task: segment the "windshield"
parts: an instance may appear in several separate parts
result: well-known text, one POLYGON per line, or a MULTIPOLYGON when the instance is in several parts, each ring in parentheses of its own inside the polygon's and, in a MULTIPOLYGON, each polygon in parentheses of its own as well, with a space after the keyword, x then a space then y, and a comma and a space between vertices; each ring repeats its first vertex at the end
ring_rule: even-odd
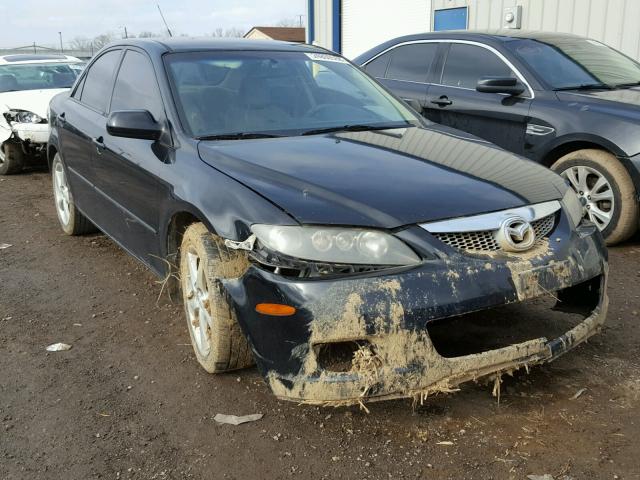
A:
POLYGON ((68 88, 72 86, 76 78, 82 69, 82 65, 77 63, 38 63, 36 64, 6 65, 0 65, 0 92, 47 89, 68 88))
POLYGON ((640 83, 640 65, 636 62, 617 51, 601 43, 590 39, 564 36, 550 36, 538 39, 524 39, 504 42, 539 78, 542 82, 547 84, 553 89, 557 89, 602 84, 613 87, 626 84, 640 83))
POLYGON ((420 122, 413 113, 366 75, 340 57, 328 54, 297 52, 203 52, 170 54, 165 57, 183 122, 196 138, 237 135, 246 138, 253 134, 295 135, 323 133, 319 130, 346 127, 359 129, 409 126, 420 122))

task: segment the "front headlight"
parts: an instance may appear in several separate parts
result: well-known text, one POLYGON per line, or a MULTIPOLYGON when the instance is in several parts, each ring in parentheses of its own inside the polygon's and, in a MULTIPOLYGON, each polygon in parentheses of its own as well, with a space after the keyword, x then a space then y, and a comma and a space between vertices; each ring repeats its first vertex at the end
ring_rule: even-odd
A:
POLYGON ((420 259, 405 243, 393 236, 382 231, 351 228, 329 227, 305 227, 268 225, 256 224, 251 227, 258 240, 269 249, 294 258, 312 261, 341 264, 386 265, 408 265, 420 263, 420 259))
POLYGON ((36 124, 41 123, 45 123, 47 119, 44 119, 38 115, 32 112, 20 110, 13 110, 9 112, 9 114, 11 120, 18 123, 32 123, 36 124))
POLYGON ((583 206, 579 198, 575 192, 572 188, 568 188, 562 200, 565 211, 568 215, 574 227, 578 225, 581 221, 584 215, 585 211, 583 206))

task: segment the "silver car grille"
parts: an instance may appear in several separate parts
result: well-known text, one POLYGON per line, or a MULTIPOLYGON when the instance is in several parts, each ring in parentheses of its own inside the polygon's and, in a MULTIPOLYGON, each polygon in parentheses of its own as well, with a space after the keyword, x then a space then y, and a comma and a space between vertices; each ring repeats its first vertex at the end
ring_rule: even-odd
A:
POLYGON ((561 207, 558 200, 535 205, 486 214, 427 223, 420 226, 428 231, 442 242, 461 251, 473 253, 494 252, 502 250, 496 234, 504 220, 512 216, 517 216, 529 222, 535 233, 535 244, 539 244, 555 228, 557 213, 561 207))
MULTIPOLYGON (((473 252, 499 251, 500 247, 495 237, 495 230, 483 230, 485 231, 462 232, 451 232, 433 233, 439 240, 450 246, 461 250, 473 252)), ((543 239, 554 229, 556 214, 554 213, 531 223, 536 235, 536 242, 538 243, 543 239)))

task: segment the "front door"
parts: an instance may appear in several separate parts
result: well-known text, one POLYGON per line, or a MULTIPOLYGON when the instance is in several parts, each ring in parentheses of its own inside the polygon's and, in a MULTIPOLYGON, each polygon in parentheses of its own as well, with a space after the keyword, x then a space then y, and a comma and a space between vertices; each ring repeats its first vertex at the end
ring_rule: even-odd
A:
MULTIPOLYGON (((100 143, 97 147, 94 164, 96 189, 105 207, 104 216, 108 233, 119 242, 131 253, 147 264, 157 266, 160 254, 157 250, 160 219, 159 215, 163 198, 169 198, 169 192, 160 179, 164 169, 169 168, 167 161, 167 147, 162 145, 162 141, 155 141, 111 136, 107 133, 105 121, 100 143)), ((116 79, 109 111, 148 110, 158 123, 166 123, 165 113, 156 78, 151 62, 146 54, 129 48, 125 53, 116 79)))
POLYGON ((451 43, 445 56, 441 71, 430 87, 424 113, 426 117, 435 122, 468 132, 515 153, 524 154, 526 128, 531 102, 531 91, 527 88, 520 96, 511 96, 504 94, 482 93, 475 90, 479 78, 487 76, 503 77, 516 76, 515 72, 494 52, 481 46, 462 43, 451 43))

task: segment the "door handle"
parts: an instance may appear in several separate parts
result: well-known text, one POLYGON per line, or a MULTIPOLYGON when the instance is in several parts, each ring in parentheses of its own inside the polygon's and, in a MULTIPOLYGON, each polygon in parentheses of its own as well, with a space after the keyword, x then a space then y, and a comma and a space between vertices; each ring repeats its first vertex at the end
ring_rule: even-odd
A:
POLYGON ((65 117, 65 113, 63 112, 59 114, 58 114, 56 118, 57 120, 60 124, 64 124, 66 121, 65 117))
POLYGON ((432 104, 435 104, 441 107, 452 105, 453 101, 449 100, 447 96, 443 95, 444 96, 441 96, 437 99, 431 101, 432 104))
POLYGON ((104 143, 104 140, 102 136, 93 139, 93 142, 96 147, 96 151, 99 155, 103 152, 106 147, 104 143))

